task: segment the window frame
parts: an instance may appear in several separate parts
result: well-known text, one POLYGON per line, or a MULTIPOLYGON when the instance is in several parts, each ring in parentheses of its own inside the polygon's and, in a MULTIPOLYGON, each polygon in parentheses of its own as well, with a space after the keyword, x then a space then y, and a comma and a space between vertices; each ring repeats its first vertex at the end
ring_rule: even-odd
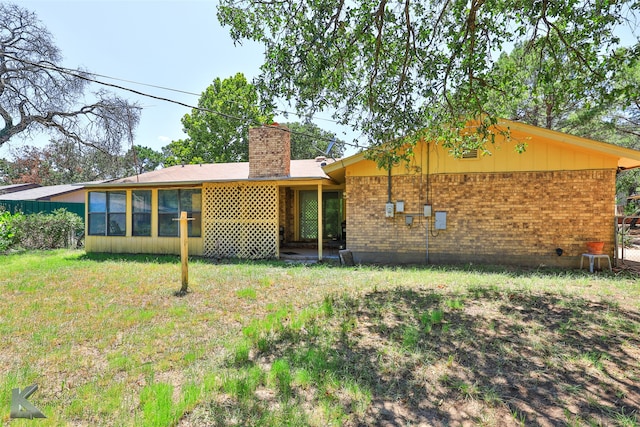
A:
POLYGON ((97 236, 117 236, 119 237, 126 236, 127 228, 127 204, 126 191, 93 191, 89 192, 88 199, 89 204, 88 211, 88 235, 97 236), (104 195, 104 200, 97 203, 99 209, 95 209, 92 198, 98 195, 104 195), (101 221, 93 221, 97 217, 101 217, 101 221))
POLYGON ((169 188, 167 189, 158 189, 158 205, 157 209, 158 221, 157 229, 158 233, 158 237, 179 237, 179 224, 177 220, 180 216, 180 212, 186 211, 189 218, 195 218, 191 221, 188 221, 188 237, 198 238, 202 236, 202 188, 179 188, 175 189, 169 188), (199 204, 196 206, 191 202, 191 210, 183 209, 185 192, 191 192, 199 195, 199 204), (177 201, 177 208, 167 205, 163 205, 164 199, 163 192, 176 192, 174 200, 177 201), (170 224, 167 218, 173 222, 170 224))
POLYGON ((152 220, 153 198, 153 194, 151 190, 140 190, 131 190, 131 215, 132 221, 131 225, 132 229, 132 237, 151 237, 152 233, 152 220), (141 210, 136 202, 136 193, 145 193, 145 195, 139 195, 144 198, 144 205, 141 210), (139 227, 143 227, 141 232, 139 227))

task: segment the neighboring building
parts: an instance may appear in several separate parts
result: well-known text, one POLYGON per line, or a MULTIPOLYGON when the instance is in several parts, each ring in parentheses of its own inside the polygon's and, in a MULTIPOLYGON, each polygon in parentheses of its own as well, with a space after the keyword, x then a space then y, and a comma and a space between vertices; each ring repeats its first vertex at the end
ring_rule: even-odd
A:
POLYGON ((618 170, 640 167, 640 151, 633 150, 502 119, 498 126, 510 130, 511 141, 497 135, 490 157, 473 152, 461 159, 452 157, 444 147, 433 143, 418 144, 411 163, 393 166, 390 179, 387 170, 380 169, 362 153, 325 166, 324 171, 337 182, 345 184, 347 245, 356 263, 484 263, 532 266, 547 265, 577 267, 589 241, 605 241, 605 253, 613 256, 615 227, 615 179, 618 170), (519 154, 513 149, 517 142, 527 142, 526 152, 519 154), (390 216, 385 211, 389 202, 390 216))
POLYGON ((2 195, 20 191, 22 191, 38 187, 40 186, 39 184, 31 183, 27 183, 23 184, 14 184, 10 185, 0 186, 0 196, 2 195))
POLYGON ((55 202, 78 203, 84 203, 84 184, 70 184, 46 186, 39 186, 36 184, 24 184, 27 185, 36 185, 36 187, 24 189, 4 194, 0 194, 0 200, 31 201, 44 201, 55 202))
POLYGON ((191 219, 189 223, 189 254, 211 257, 279 258, 281 246, 294 242, 310 244, 318 250, 318 258, 322 259, 323 242, 326 238, 337 239, 344 216, 342 205, 342 186, 338 185, 323 172, 322 167, 326 162, 324 158, 290 161, 290 132, 284 127, 265 126, 249 130, 249 162, 176 166, 106 183, 87 186, 87 211, 85 248, 89 252, 108 252, 178 254, 180 250, 177 219, 180 211, 186 211, 191 219))
POLYGON ((249 163, 188 165, 172 167, 102 184, 87 185, 86 249, 90 252, 117 252, 178 254, 180 250, 177 219, 180 211, 187 211, 192 220, 189 224, 189 254, 211 257, 277 258, 288 244, 312 243, 322 260, 323 246, 345 237, 342 226, 346 219, 346 246, 357 263, 493 263, 497 264, 578 266, 587 241, 604 241, 606 253, 613 254, 615 214, 615 179, 617 170, 640 167, 640 152, 519 123, 503 120, 498 125, 510 129, 511 141, 497 136, 491 157, 471 153, 463 159, 453 158, 443 146, 432 143, 418 144, 411 162, 393 167, 390 176, 362 153, 334 162, 325 160, 289 160, 289 134, 286 128, 262 127, 249 130, 249 163), (514 151, 516 142, 527 142, 527 150, 521 154, 514 151))

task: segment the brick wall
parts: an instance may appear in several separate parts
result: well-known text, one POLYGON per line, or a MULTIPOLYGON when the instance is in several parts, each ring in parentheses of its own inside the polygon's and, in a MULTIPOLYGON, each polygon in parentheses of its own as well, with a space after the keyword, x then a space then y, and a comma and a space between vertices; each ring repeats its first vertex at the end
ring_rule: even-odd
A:
POLYGON ((614 242, 613 211, 615 194, 615 170, 588 170, 576 171, 459 174, 440 174, 428 176, 396 176, 392 178, 392 201, 403 200, 407 214, 414 214, 414 224, 410 228, 405 223, 405 215, 397 214, 393 219, 385 218, 384 207, 387 200, 387 177, 347 177, 347 247, 353 251, 356 262, 425 262, 428 254, 429 262, 438 263, 463 262, 506 263, 537 266, 541 265, 578 266, 587 241, 600 240, 605 242, 605 253, 612 255, 614 242), (421 216, 426 199, 427 188, 433 211, 447 211, 447 230, 433 230, 433 217, 428 219, 421 216), (563 256, 556 255, 556 248, 563 248, 563 256))
POLYGON ((274 126, 262 126, 249 129, 249 178, 271 178, 286 177, 290 175, 290 134, 286 127, 274 126))

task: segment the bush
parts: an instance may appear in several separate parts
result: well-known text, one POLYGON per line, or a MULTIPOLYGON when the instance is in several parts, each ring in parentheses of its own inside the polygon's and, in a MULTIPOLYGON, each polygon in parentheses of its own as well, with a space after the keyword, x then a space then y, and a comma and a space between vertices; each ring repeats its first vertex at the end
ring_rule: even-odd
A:
POLYGON ((22 215, 20 212, 13 215, 9 212, 4 210, 0 210, 0 252, 5 252, 18 242, 18 231, 15 224, 19 221, 22 215))
POLYGON ((73 243, 76 235, 82 231, 84 227, 82 218, 76 214, 70 212, 65 209, 58 209, 49 214, 39 213, 26 215, 22 215, 18 220, 14 221, 16 228, 16 233, 19 246, 25 249, 52 249, 68 247, 73 243))

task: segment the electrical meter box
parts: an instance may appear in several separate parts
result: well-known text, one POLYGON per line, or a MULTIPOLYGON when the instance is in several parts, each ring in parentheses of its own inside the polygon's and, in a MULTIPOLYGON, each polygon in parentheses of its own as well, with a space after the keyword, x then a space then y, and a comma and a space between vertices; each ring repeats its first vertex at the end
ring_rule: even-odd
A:
POLYGON ((445 211, 436 211, 435 214, 435 229, 438 230, 443 230, 447 228, 447 212, 445 211))
POLYGON ((432 206, 427 204, 425 204, 424 207, 424 217, 431 217, 432 215, 432 206))
POLYGON ((394 217, 394 212, 395 204, 391 202, 385 204, 385 217, 390 218, 390 217, 394 217))

